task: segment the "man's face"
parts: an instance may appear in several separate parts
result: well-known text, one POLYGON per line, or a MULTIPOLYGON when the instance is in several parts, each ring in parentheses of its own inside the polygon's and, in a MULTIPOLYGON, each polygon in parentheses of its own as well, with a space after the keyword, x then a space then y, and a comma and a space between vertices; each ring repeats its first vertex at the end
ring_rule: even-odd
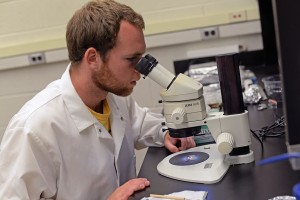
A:
POLYGON ((108 53, 107 57, 106 62, 101 65, 92 75, 92 79, 95 85, 99 88, 108 92, 110 92, 120 96, 127 96, 132 93, 133 89, 137 82, 140 78, 140 74, 135 70, 135 66, 145 51, 145 47, 146 47, 142 30, 132 25, 125 21, 124 20, 121 24, 119 33, 118 33, 116 46, 108 53))

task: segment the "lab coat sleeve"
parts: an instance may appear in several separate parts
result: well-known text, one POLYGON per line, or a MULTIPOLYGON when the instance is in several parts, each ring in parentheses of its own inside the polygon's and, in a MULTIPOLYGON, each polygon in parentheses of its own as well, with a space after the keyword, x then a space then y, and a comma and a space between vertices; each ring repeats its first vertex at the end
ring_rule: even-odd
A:
POLYGON ((0 199, 18 199, 29 200, 50 199, 56 194, 56 172, 55 167, 49 152, 39 138, 30 131, 25 128, 12 128, 14 129, 7 130, 1 143, 0 160, 0 199))
POLYGON ((152 112, 147 108, 140 107, 132 98, 133 97, 129 97, 128 100, 129 105, 131 113, 132 125, 133 129, 133 133, 135 136, 135 149, 139 149, 150 146, 160 146, 158 147, 164 146, 164 139, 166 132, 166 126, 162 125, 162 123, 166 121, 162 114, 152 112))

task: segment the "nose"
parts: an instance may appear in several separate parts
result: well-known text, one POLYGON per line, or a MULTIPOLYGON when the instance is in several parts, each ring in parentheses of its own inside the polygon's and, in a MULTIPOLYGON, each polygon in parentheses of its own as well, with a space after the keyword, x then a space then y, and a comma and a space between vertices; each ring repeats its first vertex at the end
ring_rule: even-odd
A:
POLYGON ((137 74, 137 79, 138 81, 141 77, 141 74, 135 69, 135 74, 137 74))

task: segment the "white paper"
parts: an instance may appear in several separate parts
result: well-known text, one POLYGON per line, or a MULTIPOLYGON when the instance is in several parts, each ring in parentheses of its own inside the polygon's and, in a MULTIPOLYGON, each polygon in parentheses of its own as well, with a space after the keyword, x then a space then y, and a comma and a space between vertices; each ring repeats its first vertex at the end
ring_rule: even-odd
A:
MULTIPOLYGON (((186 190, 185 191, 177 192, 163 195, 167 195, 179 197, 184 197, 185 199, 186 200, 205 200, 207 195, 207 192, 205 191, 190 191, 186 190)), ((169 200, 166 198, 161 198, 149 197, 145 197, 140 200, 169 200)))

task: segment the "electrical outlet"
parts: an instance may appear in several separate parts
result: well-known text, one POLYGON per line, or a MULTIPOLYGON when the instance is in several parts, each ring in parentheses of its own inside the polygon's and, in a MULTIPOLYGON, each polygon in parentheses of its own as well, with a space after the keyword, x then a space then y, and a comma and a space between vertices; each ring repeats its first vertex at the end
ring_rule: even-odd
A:
POLYGON ((217 27, 207 27, 209 28, 205 28, 201 30, 201 36, 203 40, 210 39, 214 39, 219 37, 219 31, 217 27))
POLYGON ((46 62, 45 55, 44 53, 34 53, 29 55, 28 56, 28 57, 30 65, 41 64, 45 63, 46 62))
POLYGON ((247 19, 246 11, 235 11, 237 12, 233 12, 229 13, 229 20, 231 23, 238 22, 246 21, 247 19))

